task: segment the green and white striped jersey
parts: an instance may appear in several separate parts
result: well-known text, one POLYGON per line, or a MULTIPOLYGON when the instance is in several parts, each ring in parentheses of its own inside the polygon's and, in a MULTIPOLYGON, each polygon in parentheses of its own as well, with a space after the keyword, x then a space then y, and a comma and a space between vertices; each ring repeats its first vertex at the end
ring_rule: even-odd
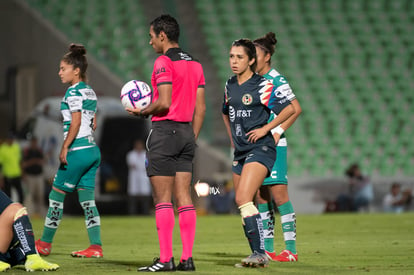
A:
MULTIPOLYGON (((262 76, 267 79, 271 80, 277 91, 286 96, 289 101, 293 101, 296 97, 291 88, 288 82, 284 76, 279 73, 279 72, 272 68, 269 72, 262 76)), ((287 141, 284 133, 283 133, 279 141, 277 146, 287 146, 287 141)), ((269 118, 269 122, 274 119, 277 115, 272 112, 269 118)))
POLYGON ((68 88, 61 102, 61 111, 63 118, 63 125, 64 139, 66 139, 72 120, 72 112, 81 112, 81 125, 75 140, 70 147, 73 148, 94 145, 95 143, 93 139, 93 119, 97 110, 97 96, 90 86, 83 82, 76 83, 68 88))

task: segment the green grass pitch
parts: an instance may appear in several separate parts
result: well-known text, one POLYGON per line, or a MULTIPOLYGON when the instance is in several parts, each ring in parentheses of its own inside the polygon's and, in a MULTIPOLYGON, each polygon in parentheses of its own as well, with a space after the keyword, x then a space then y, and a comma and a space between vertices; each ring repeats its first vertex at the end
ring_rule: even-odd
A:
MULTIPOLYGON (((268 268, 235 268, 233 265, 249 254, 249 249, 242 230, 240 217, 236 215, 200 216, 197 222, 197 231, 194 250, 194 258, 197 270, 195 274, 363 274, 414 274, 414 212, 399 215, 381 214, 345 214, 297 215, 297 246, 299 254, 299 261, 295 263, 281 263, 271 262, 268 268)), ((61 268, 55 274, 136 274, 137 267, 149 264, 158 254, 159 250, 154 217, 101 216, 102 237, 104 248, 104 259, 88 259, 72 258, 69 252, 88 247, 88 241, 83 217, 64 216, 53 243, 52 254, 45 259, 59 264, 61 268)), ((177 264, 181 253, 181 245, 178 226, 178 218, 174 232, 174 255, 177 264)), ((36 237, 41 237, 43 219, 32 219, 36 237)), ((276 225, 276 250, 283 249, 280 225, 276 225)), ((27 272, 18 268, 13 268, 7 274, 18 274, 27 272)))

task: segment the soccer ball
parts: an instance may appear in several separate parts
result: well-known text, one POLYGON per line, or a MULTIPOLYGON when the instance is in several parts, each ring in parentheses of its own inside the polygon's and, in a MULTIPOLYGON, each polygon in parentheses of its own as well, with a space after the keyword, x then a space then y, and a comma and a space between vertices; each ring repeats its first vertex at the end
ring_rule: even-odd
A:
POLYGON ((151 103, 152 99, 152 92, 150 86, 146 83, 142 81, 135 80, 131 80, 124 85, 121 90, 121 94, 120 96, 122 105, 126 108, 130 108, 135 109, 137 108, 142 109, 146 107, 151 103))

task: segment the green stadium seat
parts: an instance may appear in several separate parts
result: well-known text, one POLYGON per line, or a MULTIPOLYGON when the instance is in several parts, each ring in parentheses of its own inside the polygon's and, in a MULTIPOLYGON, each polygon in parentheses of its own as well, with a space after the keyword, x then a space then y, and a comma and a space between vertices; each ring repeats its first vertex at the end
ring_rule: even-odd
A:
POLYGON ((325 14, 328 14, 342 10, 342 0, 333 0, 329 1, 321 1, 321 10, 324 11, 325 14))
MULTIPOLYGON (((208 54, 217 70, 207 73, 215 73, 223 84, 231 74, 228 65, 228 51, 233 40, 243 37, 255 38, 271 31, 276 33, 278 42, 272 64, 287 77, 302 106, 303 112, 296 123, 288 130, 290 151, 289 160, 292 175, 332 175, 343 176, 343 169, 352 161, 364 160, 368 169, 391 176, 396 174, 413 175, 414 152, 405 153, 399 146, 397 151, 401 158, 395 157, 389 137, 398 136, 394 143, 401 143, 407 149, 412 142, 414 114, 412 106, 414 99, 414 80, 411 73, 414 63, 412 25, 414 21, 414 3, 409 0, 375 0, 369 1, 353 0, 277 1, 195 0, 194 5, 202 27, 203 38, 209 49, 208 54), (388 158, 388 162, 380 162, 388 158)), ((71 1, 49 0, 26 0, 28 4, 37 9, 71 39, 84 40, 96 57, 123 78, 138 75, 150 76, 152 70, 150 61, 156 57, 148 45, 146 16, 138 1, 132 0, 115 1, 105 0, 71 1), (137 63, 146 65, 136 67, 137 63)))

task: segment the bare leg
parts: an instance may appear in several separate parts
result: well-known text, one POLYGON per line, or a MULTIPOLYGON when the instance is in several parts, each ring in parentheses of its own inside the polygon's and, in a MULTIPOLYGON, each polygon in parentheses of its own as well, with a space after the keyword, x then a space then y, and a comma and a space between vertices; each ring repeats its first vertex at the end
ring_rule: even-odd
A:
POLYGON ((16 214, 19 209, 23 208, 23 206, 19 203, 14 203, 12 204, 11 204, 1 213, 0 218, 0 253, 6 253, 9 247, 13 237, 13 228, 14 218, 16 214))

